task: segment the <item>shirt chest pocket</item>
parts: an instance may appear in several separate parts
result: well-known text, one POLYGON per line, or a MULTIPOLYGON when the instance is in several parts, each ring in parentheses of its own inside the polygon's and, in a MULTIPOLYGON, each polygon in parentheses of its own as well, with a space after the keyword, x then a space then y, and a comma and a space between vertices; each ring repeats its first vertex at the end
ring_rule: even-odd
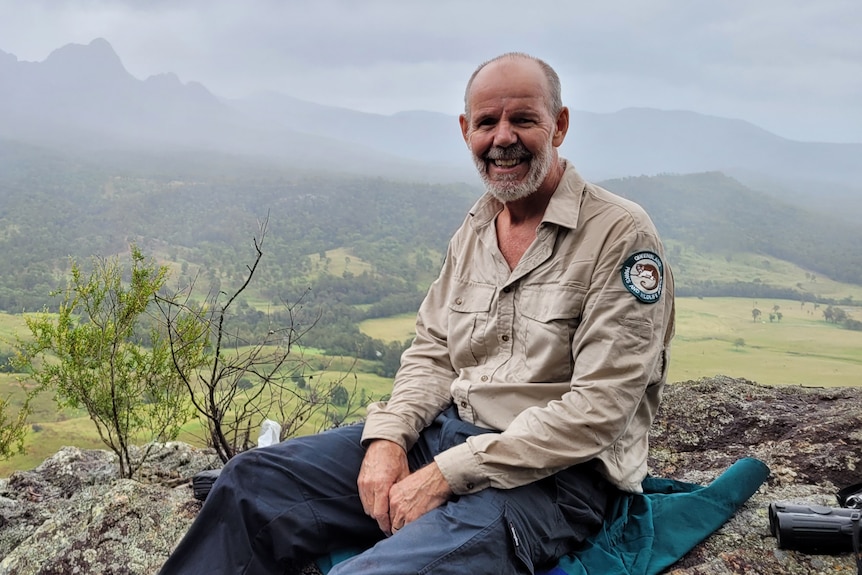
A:
POLYGON ((487 355, 487 344, 489 317, 496 288, 492 285, 469 282, 461 282, 452 294, 448 303, 448 341, 450 360, 456 371, 466 367, 478 365, 480 359, 487 355))
POLYGON ((541 286, 522 286, 516 302, 518 323, 516 329, 518 336, 516 340, 521 348, 523 359, 531 381, 564 381, 571 378, 573 368, 572 341, 580 320, 581 310, 585 295, 585 290, 576 286, 543 285, 541 286))

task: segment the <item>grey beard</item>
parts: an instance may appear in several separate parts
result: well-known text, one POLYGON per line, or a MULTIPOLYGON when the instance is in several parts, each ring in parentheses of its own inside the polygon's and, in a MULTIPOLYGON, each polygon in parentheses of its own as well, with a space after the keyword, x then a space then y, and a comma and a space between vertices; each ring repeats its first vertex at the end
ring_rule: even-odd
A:
POLYGON ((513 202, 526 197, 536 191, 547 176, 550 170, 552 161, 552 146, 550 142, 541 152, 530 159, 530 171, 522 182, 511 180, 492 180, 486 171, 486 164, 485 159, 515 159, 528 157, 529 153, 520 142, 507 148, 494 147, 489 150, 485 158, 474 155, 474 162, 487 191, 498 200, 503 203, 513 202))

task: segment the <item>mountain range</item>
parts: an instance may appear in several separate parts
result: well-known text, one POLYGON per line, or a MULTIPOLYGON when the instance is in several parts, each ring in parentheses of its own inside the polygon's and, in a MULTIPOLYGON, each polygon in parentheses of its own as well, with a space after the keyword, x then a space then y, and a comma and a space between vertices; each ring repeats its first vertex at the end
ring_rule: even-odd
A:
MULTIPOLYGON (((299 169, 381 176, 427 182, 478 182, 454 115, 420 111, 403 112, 387 116, 316 104, 276 93, 261 93, 242 99, 222 99, 197 82, 183 82, 170 72, 139 80, 131 75, 107 40, 96 39, 86 45, 70 44, 57 49, 42 62, 27 62, 0 50, 0 138, 101 157, 128 154, 174 157, 178 154, 216 153, 299 169)), ((593 180, 630 176, 720 171, 750 186, 797 203, 852 219, 862 216, 862 145, 795 141, 780 137, 747 122, 684 111, 633 108, 605 114, 572 110, 570 132, 560 151, 593 180)))

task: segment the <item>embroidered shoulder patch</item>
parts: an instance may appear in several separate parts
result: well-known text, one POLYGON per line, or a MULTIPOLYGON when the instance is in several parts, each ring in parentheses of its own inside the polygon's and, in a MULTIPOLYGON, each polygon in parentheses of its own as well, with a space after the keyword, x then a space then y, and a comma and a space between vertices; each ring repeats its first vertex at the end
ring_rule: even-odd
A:
POLYGON ((659 301, 663 286, 663 263, 657 254, 647 251, 642 251, 634 254, 627 259, 622 268, 621 273, 622 281, 627 290, 643 303, 654 303, 659 301))

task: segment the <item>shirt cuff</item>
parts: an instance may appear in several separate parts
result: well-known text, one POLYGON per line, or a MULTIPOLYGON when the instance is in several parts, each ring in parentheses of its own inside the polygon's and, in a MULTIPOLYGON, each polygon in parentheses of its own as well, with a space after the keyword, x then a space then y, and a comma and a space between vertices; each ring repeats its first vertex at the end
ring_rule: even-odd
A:
POLYGON ((481 466, 477 461, 468 443, 462 443, 440 453, 434 457, 435 462, 452 490, 457 495, 464 495, 480 491, 490 486, 490 480, 483 475, 481 466))
POLYGON ((371 441, 378 439, 384 439, 398 444, 406 451, 410 450, 418 438, 411 426, 400 417, 390 412, 379 411, 380 407, 375 410, 369 405, 369 413, 365 422, 360 444, 366 448, 371 441))

